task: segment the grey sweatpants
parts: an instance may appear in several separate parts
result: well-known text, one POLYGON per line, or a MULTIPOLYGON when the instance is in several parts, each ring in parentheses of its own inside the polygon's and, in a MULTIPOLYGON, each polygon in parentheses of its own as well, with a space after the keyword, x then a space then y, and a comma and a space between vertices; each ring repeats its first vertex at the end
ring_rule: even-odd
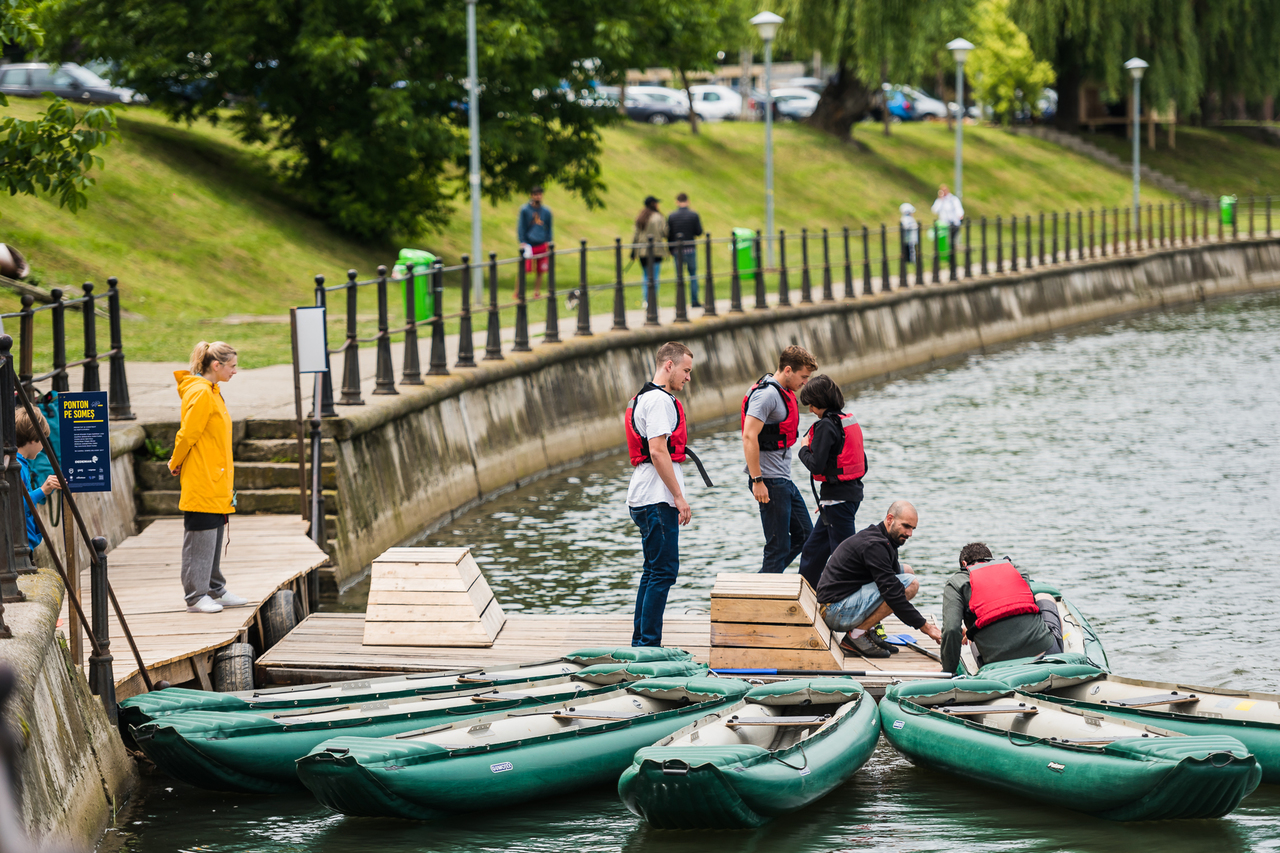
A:
POLYGON ((184 531, 181 575, 186 603, 189 607, 206 594, 215 599, 222 597, 226 587, 225 580, 220 570, 220 562, 225 526, 220 526, 214 529, 194 531, 188 530, 184 531))

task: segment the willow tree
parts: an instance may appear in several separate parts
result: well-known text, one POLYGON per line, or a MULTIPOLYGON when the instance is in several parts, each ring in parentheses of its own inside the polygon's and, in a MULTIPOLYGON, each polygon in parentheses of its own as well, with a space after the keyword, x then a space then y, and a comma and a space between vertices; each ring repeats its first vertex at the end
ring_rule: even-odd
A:
MULTIPOLYGON (((839 70, 835 80, 825 89, 809 123, 841 139, 850 139, 854 122, 861 118, 880 95, 882 85, 894 77, 910 81, 939 71, 948 60, 944 44, 962 33, 969 22, 974 0, 785 0, 778 10, 787 20, 782 36, 784 45, 803 50, 817 50, 839 70)), ((885 130, 888 134, 888 114, 885 110, 885 130)))

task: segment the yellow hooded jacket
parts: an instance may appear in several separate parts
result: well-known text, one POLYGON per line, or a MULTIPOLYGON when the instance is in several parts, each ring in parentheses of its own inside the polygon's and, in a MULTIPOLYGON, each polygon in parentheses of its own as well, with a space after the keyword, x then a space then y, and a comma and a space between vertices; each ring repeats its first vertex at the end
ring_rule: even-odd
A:
POLYGON ((233 457, 232 422, 218 386, 203 377, 186 370, 174 371, 182 403, 180 428, 177 433, 172 457, 168 464, 170 471, 180 466, 181 494, 179 508, 184 511, 221 514, 234 513, 233 498, 233 457))

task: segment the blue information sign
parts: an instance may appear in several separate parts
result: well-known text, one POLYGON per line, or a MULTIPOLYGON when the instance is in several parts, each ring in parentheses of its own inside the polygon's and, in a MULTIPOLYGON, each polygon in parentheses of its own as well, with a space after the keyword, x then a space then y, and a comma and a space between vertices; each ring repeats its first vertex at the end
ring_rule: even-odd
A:
POLYGON ((70 489, 73 493, 111 491, 111 456, 108 414, 108 396, 106 392, 64 393, 58 395, 60 427, 60 461, 70 489))

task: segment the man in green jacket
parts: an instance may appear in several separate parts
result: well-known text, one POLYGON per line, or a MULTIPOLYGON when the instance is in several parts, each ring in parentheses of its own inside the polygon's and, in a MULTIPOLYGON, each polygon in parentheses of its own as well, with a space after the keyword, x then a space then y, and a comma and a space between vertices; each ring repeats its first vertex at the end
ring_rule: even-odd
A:
POLYGON ((941 666, 944 671, 957 672, 963 644, 973 642, 975 659, 979 666, 1000 661, 1062 651, 1062 629, 1056 603, 1050 595, 1035 596, 1031 591, 1028 577, 1006 558, 996 563, 989 548, 981 542, 964 545, 959 558, 961 569, 948 579, 943 592, 943 622, 941 646, 941 666))

